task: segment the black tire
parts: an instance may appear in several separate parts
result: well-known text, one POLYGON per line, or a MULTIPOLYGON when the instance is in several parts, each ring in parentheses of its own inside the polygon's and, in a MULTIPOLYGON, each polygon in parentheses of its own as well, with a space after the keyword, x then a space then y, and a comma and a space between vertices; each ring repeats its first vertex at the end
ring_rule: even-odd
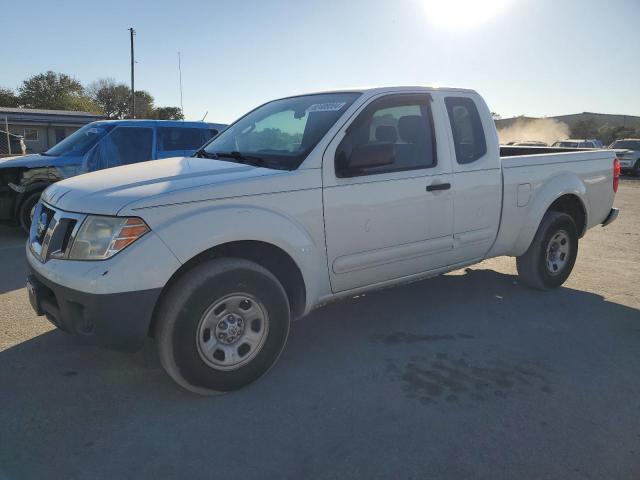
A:
POLYGON ((569 276, 576 261, 578 250, 578 232, 574 221, 571 216, 558 212, 547 212, 544 216, 533 240, 527 251, 516 260, 517 270, 521 281, 529 287, 540 290, 545 290, 561 286, 569 276), (559 245, 556 238, 565 239, 568 244, 568 250, 563 261, 562 267, 553 272, 553 268, 558 266, 551 261, 551 269, 547 265, 547 251, 550 246, 559 245), (566 232, 565 237, 559 232, 566 232))
POLYGON ((18 210, 18 220, 22 229, 29 234, 32 218, 32 210, 39 200, 41 196, 42 192, 38 191, 39 192, 32 193, 27 196, 20 206, 18 210))
POLYGON ((631 174, 636 177, 640 177, 640 160, 637 160, 635 164, 631 174))
POLYGON ((261 377, 275 364, 283 349, 289 333, 291 313, 285 290, 272 273, 259 265, 243 259, 231 258, 221 258, 206 261, 189 271, 172 284, 164 294, 158 307, 155 335, 160 362, 168 375, 184 388, 197 394, 210 395, 236 390, 249 384, 261 377), (206 363, 198 343, 201 321, 216 303, 238 292, 242 292, 255 298, 267 314, 267 329, 262 345, 256 352, 249 362, 231 371, 218 369, 206 363))

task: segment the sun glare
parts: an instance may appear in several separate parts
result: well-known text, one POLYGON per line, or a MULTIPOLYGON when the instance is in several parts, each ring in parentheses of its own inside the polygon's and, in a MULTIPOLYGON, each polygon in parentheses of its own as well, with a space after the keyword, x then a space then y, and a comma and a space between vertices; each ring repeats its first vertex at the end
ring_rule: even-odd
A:
POLYGON ((467 29, 483 25, 506 10, 512 0, 422 0, 426 16, 431 23, 445 29, 467 29))

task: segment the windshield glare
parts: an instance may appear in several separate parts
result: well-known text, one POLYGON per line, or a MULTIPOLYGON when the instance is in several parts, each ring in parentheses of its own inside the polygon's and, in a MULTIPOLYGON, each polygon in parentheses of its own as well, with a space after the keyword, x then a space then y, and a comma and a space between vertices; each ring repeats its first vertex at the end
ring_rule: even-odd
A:
POLYGON ((609 148, 623 149, 636 150, 640 150, 640 141, 615 141, 609 148))
POLYGON ((263 160, 266 167, 292 170, 297 168, 329 129, 355 100, 361 93, 332 93, 293 97, 272 101, 257 108, 233 124, 214 139, 204 149, 205 153, 216 154, 237 152, 241 155, 258 157, 263 160))
POLYGON ((46 155, 55 156, 68 156, 75 155, 79 156, 84 154, 114 126, 108 125, 98 125, 88 124, 78 130, 45 152, 46 155))

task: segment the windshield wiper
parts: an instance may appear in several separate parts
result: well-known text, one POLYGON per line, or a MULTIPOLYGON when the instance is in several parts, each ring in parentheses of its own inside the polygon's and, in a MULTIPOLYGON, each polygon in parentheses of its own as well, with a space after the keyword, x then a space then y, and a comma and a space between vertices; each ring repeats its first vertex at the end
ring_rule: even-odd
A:
POLYGON ((205 151, 204 149, 199 149, 201 150, 196 151, 194 155, 196 157, 212 159, 217 159, 218 155, 214 153, 210 153, 205 151))
POLYGON ((238 151, 233 151, 231 152, 218 152, 214 154, 216 158, 227 158, 232 159, 240 163, 256 166, 265 166, 265 162, 263 158, 243 154, 238 151))

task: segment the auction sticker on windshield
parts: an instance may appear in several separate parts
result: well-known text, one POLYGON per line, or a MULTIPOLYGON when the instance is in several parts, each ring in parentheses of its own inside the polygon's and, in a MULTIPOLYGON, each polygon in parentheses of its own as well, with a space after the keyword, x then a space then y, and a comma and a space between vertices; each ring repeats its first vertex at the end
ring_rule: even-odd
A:
POLYGON ((341 110, 346 104, 346 102, 333 102, 329 103, 314 104, 308 107, 306 111, 310 113, 311 112, 318 112, 337 111, 341 110))

